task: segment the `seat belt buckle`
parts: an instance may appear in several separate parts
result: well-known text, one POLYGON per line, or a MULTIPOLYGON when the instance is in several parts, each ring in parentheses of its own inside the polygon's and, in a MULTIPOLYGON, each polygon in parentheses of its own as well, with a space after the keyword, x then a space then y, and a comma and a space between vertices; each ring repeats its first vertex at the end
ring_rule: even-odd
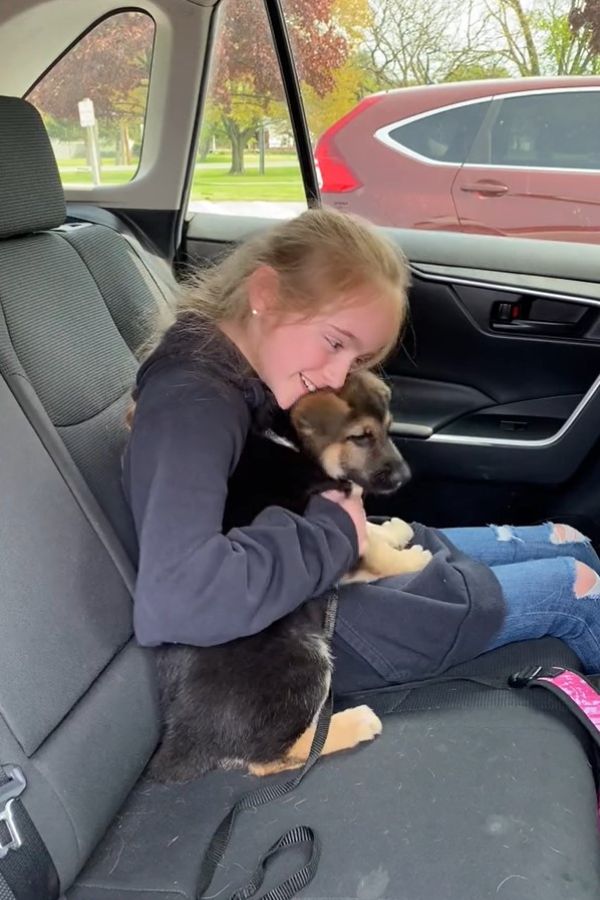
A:
POLYGON ((16 850, 22 846, 23 840, 15 819, 14 802, 18 799, 25 789, 27 784, 25 777, 21 768, 15 765, 6 765, 1 770, 10 781, 0 785, 0 822, 4 822, 10 838, 7 842, 3 842, 2 836, 0 836, 0 860, 7 856, 10 850, 16 850))
POLYGON ((550 678, 555 677, 565 670, 559 667, 546 667, 539 665, 531 665, 509 676, 508 683, 511 687, 520 688, 528 686, 533 681, 538 678, 543 677, 550 678))

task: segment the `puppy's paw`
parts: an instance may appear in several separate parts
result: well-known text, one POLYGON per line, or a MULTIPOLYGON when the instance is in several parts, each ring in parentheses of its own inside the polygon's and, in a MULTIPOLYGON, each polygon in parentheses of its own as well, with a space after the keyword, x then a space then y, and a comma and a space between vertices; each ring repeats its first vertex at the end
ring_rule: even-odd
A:
POLYGON ((415 545, 402 551, 403 563, 407 565, 404 571, 417 572, 425 568, 432 558, 432 553, 428 550, 423 549, 422 545, 415 545))
POLYGON ((342 724, 351 731, 355 744, 372 740, 382 732, 382 725, 381 721, 368 705, 362 705, 345 710, 337 715, 341 718, 343 717, 346 721, 342 724))
POLYGON ((402 519, 394 517, 381 524, 380 526, 382 537, 393 547, 400 549, 405 548, 410 542, 414 536, 413 530, 409 524, 402 519))

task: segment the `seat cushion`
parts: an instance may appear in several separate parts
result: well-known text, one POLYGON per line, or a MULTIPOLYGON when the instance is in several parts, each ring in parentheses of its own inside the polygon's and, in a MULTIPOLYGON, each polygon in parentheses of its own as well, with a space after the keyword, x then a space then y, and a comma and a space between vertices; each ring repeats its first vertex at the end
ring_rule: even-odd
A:
MULTIPOLYGON (((444 900, 590 900, 600 895, 600 867, 594 779, 578 727, 553 697, 534 698, 535 691, 508 692, 501 700, 490 689, 474 686, 461 690, 462 699, 453 706, 444 699, 444 708, 422 708, 385 717, 382 738, 351 752, 323 759, 291 795, 240 816, 223 864, 209 890, 210 896, 229 897, 235 888, 245 884, 263 852, 290 826, 312 824, 322 837, 323 851, 316 879, 299 896, 318 898, 429 900, 443 896, 444 900)), ((68 896, 70 900, 108 900, 111 896, 160 900, 193 898, 201 855, 216 825, 240 795, 259 781, 242 773, 216 772, 190 784, 165 786, 141 782, 68 896)), ((520 659, 577 665, 570 652, 555 640, 522 644, 520 659)), ((514 647, 488 654, 469 666, 476 672, 500 671, 512 672, 516 659, 514 647)), ((264 889, 291 872, 301 857, 291 850, 288 858, 274 862, 264 889)), ((425 706, 436 706, 431 694, 425 706)))

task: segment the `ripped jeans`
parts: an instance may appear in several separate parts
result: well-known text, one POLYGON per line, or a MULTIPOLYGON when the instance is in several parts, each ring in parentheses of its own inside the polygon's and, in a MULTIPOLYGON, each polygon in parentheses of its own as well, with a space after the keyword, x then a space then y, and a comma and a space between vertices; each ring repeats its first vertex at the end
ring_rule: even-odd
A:
POLYGON ((504 623, 489 645, 490 650, 512 642, 548 636, 560 638, 577 654, 587 673, 600 672, 600 560, 587 538, 571 526, 549 524, 523 527, 497 526, 442 529, 443 533, 464 553, 490 566, 501 585, 507 609, 504 623))

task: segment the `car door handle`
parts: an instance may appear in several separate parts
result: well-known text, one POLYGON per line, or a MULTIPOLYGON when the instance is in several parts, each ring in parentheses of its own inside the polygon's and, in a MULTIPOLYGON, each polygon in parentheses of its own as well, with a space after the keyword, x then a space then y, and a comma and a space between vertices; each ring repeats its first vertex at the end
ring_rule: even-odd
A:
POLYGON ((509 189, 508 186, 499 182, 489 181, 483 181, 461 185, 460 188, 463 192, 479 193, 494 196, 499 196, 507 193, 509 189))

